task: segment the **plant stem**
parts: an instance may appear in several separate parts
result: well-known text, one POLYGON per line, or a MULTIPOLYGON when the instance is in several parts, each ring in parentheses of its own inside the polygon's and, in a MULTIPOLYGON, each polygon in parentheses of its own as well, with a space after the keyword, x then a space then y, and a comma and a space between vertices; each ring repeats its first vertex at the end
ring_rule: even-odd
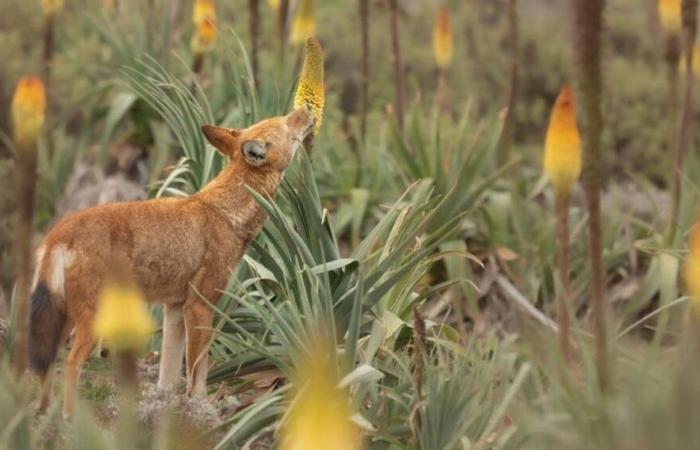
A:
POLYGON ((281 74, 284 65, 285 55, 286 51, 287 31, 287 22, 289 11, 289 0, 281 0, 279 8, 278 27, 279 53, 279 69, 281 74))
POLYGON ((508 0, 508 31, 511 57, 510 62, 510 70, 509 89, 507 107, 502 130, 498 145, 499 153, 499 163, 502 165, 508 161, 510 150, 513 140, 513 133, 514 111, 517 99, 519 86, 519 44, 518 25, 517 0, 508 0))
POLYGON ((414 317, 414 351, 413 355, 414 359, 414 367, 416 382, 417 402, 420 402, 422 398, 422 392, 424 381, 424 377, 426 346, 426 335, 425 322, 420 313, 417 306, 414 305, 413 309, 414 317))
POLYGON ((673 169, 672 208, 669 243, 673 242, 679 219, 682 183, 683 162, 687 153, 690 142, 693 108, 692 104, 694 77, 693 70, 694 44, 696 36, 697 22, 697 0, 683 0, 682 5, 683 39, 685 74, 685 80, 683 106, 677 131, 677 137, 675 141, 675 156, 673 169))
POLYGON ((362 47, 361 68, 361 116, 360 121, 361 137, 363 144, 366 138, 368 105, 369 101, 369 26, 369 0, 359 0, 359 11, 361 31, 361 43, 362 47))
POLYGON ((449 108, 450 104, 449 99, 449 90, 446 73, 446 70, 442 68, 437 68, 437 82, 435 96, 435 102, 440 113, 445 114, 449 114, 449 108))
POLYGON ((602 257, 603 249, 600 203, 601 180, 603 175, 601 137, 603 127, 602 102, 601 45, 602 14, 605 6, 605 0, 574 0, 575 28, 575 53, 578 64, 578 78, 582 108, 583 129, 584 161, 583 182, 589 216, 588 223, 589 254, 592 276, 591 302, 596 340, 596 360, 600 387, 603 391, 607 390, 609 380, 606 329, 606 306, 604 302, 605 275, 602 257))
POLYGON ((54 32, 55 14, 49 14, 44 17, 43 44, 43 79, 46 91, 50 93, 50 78, 51 66, 53 58, 54 48, 54 32))
POLYGON ((555 205, 557 221, 557 264, 559 275, 561 290, 559 297, 558 308, 558 333, 560 349, 563 359, 567 364, 572 362, 572 349, 570 337, 570 316, 571 290, 569 274, 570 273, 569 262, 569 216, 570 196, 568 192, 556 192, 555 205))
POLYGON ((395 112, 400 130, 403 131, 404 127, 404 77, 402 60, 400 47, 399 24, 399 15, 398 0, 389 0, 390 14, 390 27, 392 51, 396 95, 395 106, 395 112))
POLYGON ((251 44, 251 61, 253 76, 253 81, 256 86, 259 82, 259 0, 249 0, 249 21, 251 44))
POLYGON ((137 360, 133 352, 129 351, 121 351, 116 353, 114 361, 115 367, 116 380, 119 387, 120 403, 120 409, 117 427, 117 433, 120 439, 124 443, 134 443, 138 441, 137 431, 136 402, 138 384, 137 369, 137 360))
POLYGON ((31 252, 35 196, 35 183, 37 167, 37 156, 36 141, 25 148, 18 148, 16 155, 16 187, 18 216, 16 230, 15 253, 15 262, 17 282, 15 296, 15 311, 16 329, 14 346, 15 372, 18 377, 22 375, 26 369, 27 365, 29 297, 30 293, 31 261, 31 252))

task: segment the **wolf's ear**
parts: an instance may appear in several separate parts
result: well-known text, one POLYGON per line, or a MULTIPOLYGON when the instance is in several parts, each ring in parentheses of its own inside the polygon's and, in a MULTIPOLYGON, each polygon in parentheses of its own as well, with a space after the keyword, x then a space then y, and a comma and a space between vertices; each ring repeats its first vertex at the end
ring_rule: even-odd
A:
POLYGON ((237 139, 241 134, 240 130, 208 125, 204 125, 200 128, 209 142, 222 153, 227 156, 231 157, 233 156, 237 146, 237 139))

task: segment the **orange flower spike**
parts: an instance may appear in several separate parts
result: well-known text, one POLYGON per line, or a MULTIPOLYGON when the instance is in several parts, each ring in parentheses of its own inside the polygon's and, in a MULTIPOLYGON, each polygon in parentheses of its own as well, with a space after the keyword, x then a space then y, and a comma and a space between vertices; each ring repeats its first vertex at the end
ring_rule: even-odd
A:
POLYGON ((678 34, 682 28, 681 11, 681 0, 658 0, 658 13, 660 22, 664 31, 669 34, 678 34))
POLYGON ((574 92, 570 85, 566 85, 561 90, 556 100, 551 116, 545 140, 544 168, 558 195, 566 195, 580 176, 582 166, 581 157, 581 140, 576 121, 576 113, 574 92))
POLYGON ((193 22, 197 27, 207 19, 215 21, 216 19, 216 14, 215 5, 213 0, 195 0, 193 11, 193 22))
POLYGON ((437 67, 443 70, 448 68, 452 62, 454 49, 453 32, 449 17, 449 10, 445 7, 441 7, 437 16, 433 33, 433 48, 437 67))
POLYGON ((42 6, 42 10, 45 16, 50 16, 58 14, 63 8, 64 4, 64 0, 42 0, 41 4, 42 6))
POLYGON ((700 219, 695 225, 691 231, 688 242, 689 252, 685 264, 684 276, 688 295, 691 299, 691 303, 698 314, 700 314, 700 219))
POLYGON ((12 101, 12 113, 15 143, 21 148, 34 145, 38 138, 41 129, 45 121, 46 99, 44 85, 40 78, 32 76, 21 78, 18 83, 12 101))
POLYGON ((196 31, 192 38, 191 49, 193 53, 198 54, 207 53, 213 49, 217 35, 215 21, 212 19, 205 19, 197 25, 196 31))
POLYGON ((305 42, 307 39, 316 35, 316 5, 315 0, 300 0, 294 19, 291 32, 290 41, 294 44, 305 42))

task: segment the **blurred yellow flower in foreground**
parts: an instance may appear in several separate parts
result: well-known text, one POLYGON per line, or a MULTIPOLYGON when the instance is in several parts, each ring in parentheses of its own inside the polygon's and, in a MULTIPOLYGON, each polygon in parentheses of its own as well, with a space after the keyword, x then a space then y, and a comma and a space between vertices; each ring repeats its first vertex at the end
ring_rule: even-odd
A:
POLYGON ((678 34, 682 28, 681 13, 681 0, 658 0, 658 13, 660 22, 665 32, 671 34, 678 34))
POLYGON ((213 0, 195 0, 193 10, 193 22, 197 27, 206 20, 216 20, 216 14, 215 5, 213 0))
POLYGON ((315 36, 316 32, 316 17, 315 19, 316 9, 315 0, 300 0, 294 19, 291 32, 290 41, 293 43, 300 43, 305 41, 309 38, 315 36))
POLYGON ((40 78, 32 76, 28 76, 20 79, 17 85, 12 102, 12 113, 15 142, 20 148, 34 144, 38 138, 39 133, 44 123, 45 119, 46 99, 44 85, 40 78))
POLYGON ((64 4, 64 0, 42 0, 41 4, 44 15, 53 15, 59 13, 63 8, 64 4))
POLYGON ((320 344, 315 351, 309 352, 313 356, 301 368, 298 379, 299 387, 282 428, 280 450, 360 450, 362 446, 359 428, 352 422, 348 394, 342 389, 338 388, 338 379, 336 373, 335 361, 328 356, 336 354, 320 344))
POLYGON ((214 19, 205 19, 197 25, 197 27, 191 41, 191 49, 193 53, 200 54, 208 52, 213 49, 216 39, 216 27, 214 19))
POLYGON ((575 99, 573 89, 567 84, 560 91, 553 108, 545 141, 544 169, 558 194, 567 194, 580 175, 581 171, 581 143, 580 136, 576 121, 575 99))
POLYGON ((155 329, 142 294, 137 288, 131 285, 111 282, 100 293, 98 306, 95 318, 93 331, 96 337, 104 340, 108 347, 116 351, 136 351, 143 347, 155 329))
POLYGON ((304 60, 294 102, 295 107, 306 105, 310 107, 316 119, 316 130, 320 128, 323 117, 325 99, 324 88, 324 64, 322 47, 316 38, 311 37, 307 39, 304 51, 304 60))
POLYGON ((268 0, 267 2, 268 4, 273 10, 278 11, 280 6, 280 0, 268 0))
POLYGON ((437 16, 433 33, 433 47, 436 63, 439 68, 445 70, 452 62, 454 48, 452 28, 449 17, 449 12, 446 7, 441 7, 437 16))
POLYGON ((685 282, 688 294, 691 298, 691 303, 700 314, 700 219, 693 228, 690 234, 688 242, 689 252, 685 265, 685 282))

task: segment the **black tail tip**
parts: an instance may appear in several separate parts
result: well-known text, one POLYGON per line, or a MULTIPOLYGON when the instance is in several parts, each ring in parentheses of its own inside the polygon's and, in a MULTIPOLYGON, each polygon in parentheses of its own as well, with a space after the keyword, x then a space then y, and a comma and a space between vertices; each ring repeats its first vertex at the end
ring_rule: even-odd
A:
POLYGON ((47 286, 44 282, 39 282, 31 296, 29 336, 28 348, 29 364, 32 371, 41 376, 45 375, 55 360, 59 344, 59 340, 65 324, 65 313, 57 308, 51 300, 51 293, 47 286))

